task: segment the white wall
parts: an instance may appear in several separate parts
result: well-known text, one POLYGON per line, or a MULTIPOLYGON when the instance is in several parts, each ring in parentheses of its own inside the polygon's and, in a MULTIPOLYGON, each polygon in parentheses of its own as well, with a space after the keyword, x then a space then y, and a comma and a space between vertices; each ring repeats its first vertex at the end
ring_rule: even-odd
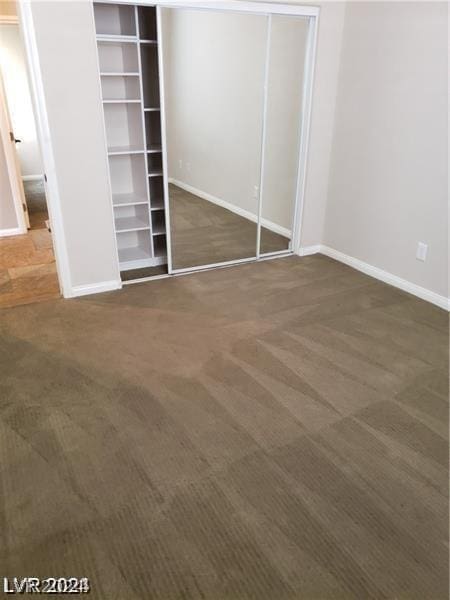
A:
POLYGON ((3 76, 11 120, 16 138, 20 139, 21 143, 16 145, 22 176, 42 176, 44 172, 37 138, 32 104, 29 86, 24 52, 18 24, 0 24, 0 66, 3 76))
POLYGON ((305 197, 301 233, 301 247, 315 246, 322 243, 328 192, 328 183, 333 137, 337 90, 345 13, 345 2, 331 2, 311 3, 320 6, 318 39, 313 94, 311 124, 306 181, 305 197))
POLYGON ((448 71, 447 48, 447 7, 445 3, 431 2, 351 3, 347 5, 342 53, 324 240, 326 245, 438 294, 447 296, 448 261, 447 245, 448 203, 447 176, 447 83, 448 71), (417 261, 415 257, 418 240, 429 244, 426 263, 417 261))
POLYGON ((119 280, 108 180, 100 89, 97 65, 97 53, 91 3, 85 2, 48 2, 34 1, 31 6, 36 33, 38 53, 41 68, 55 162, 57 183, 61 201, 61 209, 67 247, 71 285, 77 287, 119 280))

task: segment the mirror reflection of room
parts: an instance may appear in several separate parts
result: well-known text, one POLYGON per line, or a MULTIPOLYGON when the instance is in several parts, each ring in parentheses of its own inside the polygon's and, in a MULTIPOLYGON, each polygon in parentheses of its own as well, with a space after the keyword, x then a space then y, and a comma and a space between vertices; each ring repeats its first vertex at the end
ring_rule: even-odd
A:
POLYGON ((164 74, 171 232, 172 268, 181 269, 256 257, 257 225, 259 199, 266 45, 268 20, 266 16, 241 14, 229 12, 179 9, 162 9, 164 74))
POLYGON ((261 193, 261 215, 260 254, 268 254, 291 249, 295 217, 301 132, 303 83, 308 31, 308 19, 299 17, 272 15, 270 26, 267 95, 266 105, 263 182, 261 193))

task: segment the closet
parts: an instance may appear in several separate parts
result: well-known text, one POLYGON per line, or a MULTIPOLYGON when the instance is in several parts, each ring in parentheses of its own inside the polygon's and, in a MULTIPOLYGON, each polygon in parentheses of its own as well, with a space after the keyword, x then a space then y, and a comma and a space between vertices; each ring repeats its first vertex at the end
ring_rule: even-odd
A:
POLYGON ((312 70, 318 10, 310 7, 240 2, 191 3, 174 0, 137 5, 104 0, 93 5, 107 155, 118 264, 123 282, 164 274, 174 274, 293 253, 298 235, 299 207, 305 176, 307 125, 309 121, 312 70))
POLYGON ((94 3, 94 13, 106 141, 109 167, 111 196, 120 272, 167 264, 166 224, 164 196, 162 141, 161 136, 161 113, 158 36, 156 6, 139 6, 104 3, 94 3))

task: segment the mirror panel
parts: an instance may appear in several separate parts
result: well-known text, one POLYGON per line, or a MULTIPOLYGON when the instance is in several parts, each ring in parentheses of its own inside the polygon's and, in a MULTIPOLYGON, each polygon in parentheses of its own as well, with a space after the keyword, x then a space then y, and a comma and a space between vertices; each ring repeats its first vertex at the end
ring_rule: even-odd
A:
POLYGON ((262 15, 178 8, 161 8, 163 47, 165 114, 168 169, 172 271, 256 257, 264 95, 264 81, 268 17, 262 15))
POLYGON ((265 145, 261 209, 260 254, 266 254, 289 250, 291 245, 296 199, 301 127, 303 83, 309 21, 306 17, 298 17, 273 15, 271 24, 267 99, 265 145))

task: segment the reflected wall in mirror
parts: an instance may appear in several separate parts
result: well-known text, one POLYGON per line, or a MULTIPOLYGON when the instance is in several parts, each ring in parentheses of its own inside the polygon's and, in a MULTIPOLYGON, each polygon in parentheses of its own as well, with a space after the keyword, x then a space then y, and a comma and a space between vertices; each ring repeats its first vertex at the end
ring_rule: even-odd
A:
POLYGON ((261 15, 202 10, 161 8, 166 134, 168 169, 172 270, 183 269, 256 257, 264 95, 264 81, 268 17, 261 15))
POLYGON ((290 250, 293 233, 297 188, 301 126, 303 84, 309 22, 307 18, 272 15, 271 21, 266 120, 264 161, 261 202, 260 254, 290 250))

